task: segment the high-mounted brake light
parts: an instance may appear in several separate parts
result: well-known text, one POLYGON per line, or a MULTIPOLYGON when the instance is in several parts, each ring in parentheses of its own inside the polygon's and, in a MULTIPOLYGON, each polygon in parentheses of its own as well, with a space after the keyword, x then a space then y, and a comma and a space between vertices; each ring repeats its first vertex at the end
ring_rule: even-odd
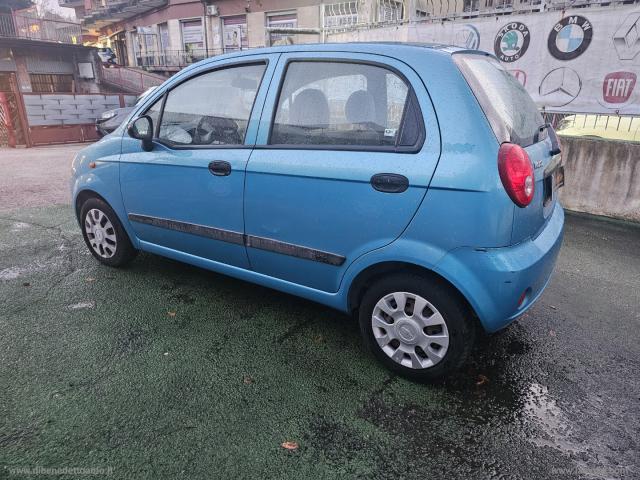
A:
POLYGON ((500 147, 498 157, 498 167, 501 180, 506 191, 513 202, 518 206, 523 208, 530 204, 534 196, 535 184, 534 171, 530 160, 525 150, 518 145, 510 143, 503 143, 500 147))

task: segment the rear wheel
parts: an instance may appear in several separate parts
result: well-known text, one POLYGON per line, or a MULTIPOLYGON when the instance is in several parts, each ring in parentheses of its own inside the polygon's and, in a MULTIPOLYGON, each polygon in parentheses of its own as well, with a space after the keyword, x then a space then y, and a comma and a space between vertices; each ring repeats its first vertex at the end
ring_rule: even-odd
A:
POLYGON ((474 330, 473 321, 460 297, 446 285, 417 275, 392 275, 373 284, 364 295, 360 306, 359 315, 360 328, 366 344, 376 357, 388 368, 406 377, 419 381, 426 381, 438 379, 458 369, 468 356, 474 341, 474 330))
POLYGON ((113 209, 105 202, 98 198, 90 198, 82 204, 80 215, 83 236, 86 244, 93 256, 104 264, 115 267, 123 266, 135 258, 137 253, 113 209))

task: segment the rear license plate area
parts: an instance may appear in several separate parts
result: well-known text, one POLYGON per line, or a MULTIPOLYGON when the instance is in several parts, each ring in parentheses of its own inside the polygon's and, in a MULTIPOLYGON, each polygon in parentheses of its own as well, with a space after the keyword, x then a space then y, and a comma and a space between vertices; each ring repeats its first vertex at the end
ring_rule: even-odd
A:
POLYGON ((558 189, 564 186, 565 181, 564 166, 560 166, 555 170, 554 174, 555 180, 555 188, 558 189))
POLYGON ((547 206, 548 204, 552 202, 553 198, 554 191, 564 186, 564 168, 561 164, 560 166, 558 166, 543 179, 543 206, 547 206))
POLYGON ((543 181, 543 206, 547 206, 551 202, 553 198, 554 173, 552 173, 545 177, 543 181))

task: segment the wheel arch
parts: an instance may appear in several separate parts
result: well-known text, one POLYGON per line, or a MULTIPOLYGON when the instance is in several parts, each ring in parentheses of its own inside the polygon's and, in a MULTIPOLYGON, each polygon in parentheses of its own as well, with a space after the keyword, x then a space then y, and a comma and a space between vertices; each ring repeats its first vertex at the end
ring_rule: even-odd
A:
POLYGON ((109 202, 101 195, 97 192, 93 190, 89 189, 84 189, 77 193, 74 203, 76 218, 80 224, 80 213, 82 206, 88 199, 93 198, 97 198, 101 200, 111 206, 109 202))
POLYGON ((129 222, 125 211, 122 204, 120 203, 116 197, 116 202, 111 202, 103 195, 94 189, 88 188, 82 188, 76 195, 73 201, 73 206, 78 224, 82 227, 82 223, 80 217, 82 206, 88 199, 93 198, 99 199, 111 207, 135 248, 139 249, 139 241, 129 222))
POLYGON ((407 273, 421 276, 445 286, 457 296, 464 305, 465 309, 474 317, 477 325, 480 325, 477 315, 472 305, 461 291, 450 281, 435 271, 419 265, 407 262, 397 261, 387 261, 371 265, 359 272, 351 283, 347 297, 347 304, 348 312, 352 314, 356 311, 364 294, 369 286, 383 276, 400 273, 407 273))

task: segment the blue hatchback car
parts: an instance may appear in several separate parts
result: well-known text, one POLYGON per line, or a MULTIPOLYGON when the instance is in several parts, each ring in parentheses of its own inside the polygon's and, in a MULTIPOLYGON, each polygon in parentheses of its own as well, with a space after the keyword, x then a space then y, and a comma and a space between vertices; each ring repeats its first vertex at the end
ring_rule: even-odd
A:
POLYGON ((468 355, 478 326, 490 333, 503 328, 529 308, 545 288, 554 267, 563 237, 564 213, 556 198, 564 177, 557 137, 520 84, 490 54, 451 47, 386 43, 283 46, 219 56, 185 68, 154 91, 116 131, 82 151, 73 161, 72 199, 85 241, 92 254, 105 265, 121 266, 143 250, 293 294, 357 315, 365 342, 379 360, 390 369, 417 380, 433 380, 459 367, 468 355))

